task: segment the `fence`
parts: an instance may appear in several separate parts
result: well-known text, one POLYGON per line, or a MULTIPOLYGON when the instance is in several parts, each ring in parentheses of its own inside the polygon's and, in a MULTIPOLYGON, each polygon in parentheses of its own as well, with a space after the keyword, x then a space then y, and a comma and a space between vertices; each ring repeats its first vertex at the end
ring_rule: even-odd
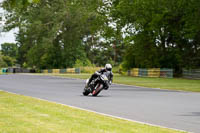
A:
POLYGON ((24 68, 12 67, 8 67, 10 68, 6 68, 8 73, 35 73, 36 72, 35 69, 28 69, 24 68))
POLYGON ((128 74, 129 76, 140 77, 162 77, 169 78, 173 78, 173 69, 157 68, 147 68, 149 69, 143 68, 134 68, 130 70, 129 69, 128 74))
POLYGON ((200 79, 200 69, 190 69, 192 70, 183 69, 183 77, 186 78, 196 79, 200 79))
POLYGON ((80 73, 80 68, 69 68, 65 69, 49 69, 41 70, 42 73, 80 73))
POLYGON ((3 68, 0 70, 1 72, 0 71, 1 74, 10 73, 31 73, 35 72, 35 71, 31 69, 17 68, 3 68))
MULTIPOLYGON (((134 68, 130 70, 129 69, 128 74, 129 76, 140 77, 160 77, 173 78, 173 69, 154 68, 144 69, 146 68, 134 68)), ((100 67, 82 67, 80 68, 76 68, 58 69, 49 69, 41 70, 42 73, 64 73, 93 73, 98 70, 100 70, 100 67)), ((31 73, 35 72, 35 70, 18 68, 5 68, 7 69, 2 69, 2 71, 0 73, 7 73, 5 72, 14 73, 31 73)), ((193 76, 198 74, 192 74, 193 76)), ((199 71, 199 75, 200 75, 200 69, 199 71)), ((184 72, 186 73, 185 70, 184 72)), ((182 74, 185 75, 187 74, 182 74)), ((191 75, 190 73, 189 75, 191 75)), ((187 75, 188 77, 188 74, 187 75)), ((200 79, 200 76, 199 77, 200 79)))
POLYGON ((8 72, 8 69, 6 68, 1 68, 0 70, 0 74, 4 74, 8 72))
POLYGON ((74 68, 60 69, 49 69, 41 70, 42 73, 94 73, 94 72, 99 70, 102 68, 98 67, 81 67, 79 68, 74 68))

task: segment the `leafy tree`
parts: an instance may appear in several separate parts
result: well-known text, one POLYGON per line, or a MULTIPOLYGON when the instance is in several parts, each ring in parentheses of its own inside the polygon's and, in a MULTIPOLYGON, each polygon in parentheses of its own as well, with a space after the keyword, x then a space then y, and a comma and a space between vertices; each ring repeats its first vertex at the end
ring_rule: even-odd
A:
POLYGON ((0 68, 5 67, 11 67, 16 63, 16 59, 9 56, 5 56, 1 54, 1 51, 0 53, 0 68))
POLYGON ((16 58, 17 54, 17 45, 14 43, 3 43, 5 44, 1 44, 1 51, 3 55, 12 57, 16 58))
POLYGON ((128 27, 126 32, 127 34, 126 39, 126 53, 124 59, 124 66, 129 68, 134 67, 163 67, 174 68, 178 71, 185 67, 194 68, 199 66, 199 58, 196 58, 200 51, 199 50, 200 43, 199 42, 199 33, 200 29, 199 26, 200 22, 197 16, 198 16, 200 1, 196 0, 176 0, 178 1, 170 0, 167 1, 163 0, 158 1, 156 0, 137 0, 133 1, 127 0, 115 0, 113 3, 112 12, 111 10, 112 16, 123 27, 128 27))
POLYGON ((74 66, 72 67, 78 68, 88 66, 95 66, 90 62, 91 61, 87 59, 85 60, 81 60, 77 59, 74 66))
POLYGON ((5 67, 7 67, 7 65, 5 61, 4 61, 2 57, 3 57, 1 53, 0 54, 0 68, 5 67))
POLYGON ((55 68, 72 67, 76 60, 79 59, 86 58, 84 47, 82 41, 85 35, 91 34, 95 32, 99 27, 93 25, 97 22, 98 16, 96 10, 99 5, 96 3, 100 3, 99 1, 91 0, 86 1, 62 0, 47 1, 41 0, 39 3, 35 4, 34 3, 30 4, 25 8, 18 4, 17 7, 9 8, 9 3, 4 2, 4 8, 9 11, 7 23, 5 29, 9 30, 14 27, 19 27, 19 33, 17 36, 17 40, 19 47, 18 61, 22 64, 25 62, 30 66, 35 66, 38 68, 55 68))
POLYGON ((4 29, 6 31, 16 27, 20 29, 17 35, 17 43, 18 49, 17 60, 21 65, 26 64, 27 67, 48 68, 64 68, 79 65, 89 59, 91 63, 100 66, 112 61, 114 65, 119 65, 123 60, 123 66, 128 69, 134 67, 143 67, 147 68, 151 67, 174 68, 178 72, 183 68, 198 68, 200 64, 200 25, 199 12, 200 0, 159 0, 102 0, 57 0, 47 1, 43 0, 37 1, 17 0, 5 0, 2 6, 7 12, 7 20, 4 29))
POLYGON ((16 60, 14 58, 7 56, 2 56, 3 63, 4 61, 6 64, 6 66, 11 67, 15 64, 16 60))

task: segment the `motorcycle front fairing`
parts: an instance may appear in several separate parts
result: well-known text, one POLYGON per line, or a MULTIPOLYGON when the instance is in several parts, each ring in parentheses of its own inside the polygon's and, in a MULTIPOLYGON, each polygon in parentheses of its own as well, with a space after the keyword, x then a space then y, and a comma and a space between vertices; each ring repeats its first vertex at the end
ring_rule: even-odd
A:
POLYGON ((109 87, 109 80, 107 74, 105 73, 106 74, 102 74, 100 77, 101 81, 103 85, 104 90, 105 89, 108 89, 109 87))

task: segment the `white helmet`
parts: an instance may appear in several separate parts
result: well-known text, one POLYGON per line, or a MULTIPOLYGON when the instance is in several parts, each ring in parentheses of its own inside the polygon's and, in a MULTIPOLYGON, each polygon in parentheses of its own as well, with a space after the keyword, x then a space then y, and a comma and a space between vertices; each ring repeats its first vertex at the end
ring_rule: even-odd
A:
POLYGON ((105 67, 106 70, 111 71, 112 69, 112 65, 110 64, 106 64, 105 67))

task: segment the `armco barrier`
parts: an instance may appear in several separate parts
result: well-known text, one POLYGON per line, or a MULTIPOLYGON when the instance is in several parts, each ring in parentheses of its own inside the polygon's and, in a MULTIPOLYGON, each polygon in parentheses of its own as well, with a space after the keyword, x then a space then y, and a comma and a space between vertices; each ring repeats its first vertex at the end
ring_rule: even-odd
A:
POLYGON ((2 74, 5 73, 34 73, 37 71, 35 69, 31 69, 16 67, 7 67, 9 68, 4 68, 0 69, 0 70, 2 74))
POLYGON ((2 68, 1 71, 2 74, 4 74, 8 72, 8 69, 6 68, 2 68))
POLYGON ((66 73, 67 71, 67 69, 60 69, 60 73, 66 73))
POLYGON ((143 77, 147 77, 148 75, 148 70, 143 68, 141 68, 140 67, 138 76, 143 77))
POLYGON ((42 70, 42 73, 48 73, 48 70, 42 70))
POLYGON ((61 73, 80 73, 80 68, 68 68, 66 69, 49 69, 41 70, 42 73, 53 73, 55 74, 58 73, 56 74, 61 73))
POLYGON ((152 69, 148 69, 148 77, 160 77, 160 68, 150 68, 152 69))
POLYGON ((75 68, 75 73, 80 73, 80 68, 75 68))
POLYGON ((52 73, 60 73, 60 69, 52 69, 52 73))
POLYGON ((188 69, 183 69, 183 77, 186 78, 196 79, 200 79, 200 69, 194 69, 186 70, 188 69))
POLYGON ((143 68, 135 68, 131 69, 129 72, 128 70, 128 74, 129 76, 140 77, 160 77, 169 78, 173 78, 173 69, 159 68, 147 68, 149 69, 143 68))
POLYGON ((160 73, 160 77, 169 78, 173 78, 173 69, 161 68, 160 73))
POLYGON ((48 69, 48 73, 52 73, 52 69, 48 69))
POLYGON ((67 73, 75 73, 75 68, 67 68, 67 73))
POLYGON ((133 68, 130 73, 130 76, 136 76, 136 78, 139 74, 139 68, 133 68))

